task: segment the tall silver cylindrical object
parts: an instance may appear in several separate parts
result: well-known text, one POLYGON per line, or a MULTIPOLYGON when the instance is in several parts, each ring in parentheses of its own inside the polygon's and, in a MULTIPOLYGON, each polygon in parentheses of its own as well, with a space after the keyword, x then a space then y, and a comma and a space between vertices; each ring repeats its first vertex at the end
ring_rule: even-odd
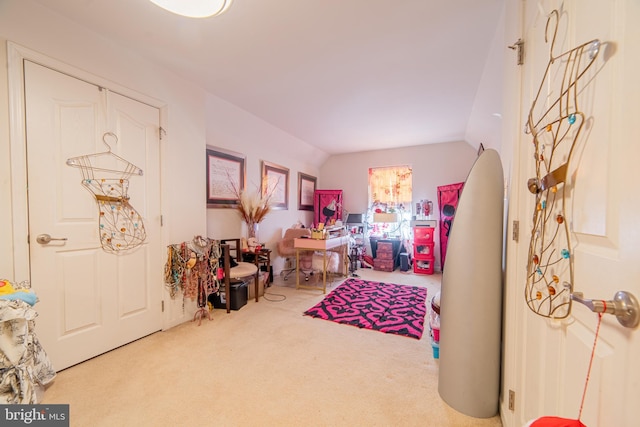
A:
POLYGON ((439 392, 444 401, 454 409, 466 415, 478 418, 487 418, 498 414, 500 383, 502 303, 502 270, 504 182, 502 165, 498 153, 494 150, 485 150, 475 162, 464 185, 449 236, 446 265, 443 272, 440 307, 439 392))

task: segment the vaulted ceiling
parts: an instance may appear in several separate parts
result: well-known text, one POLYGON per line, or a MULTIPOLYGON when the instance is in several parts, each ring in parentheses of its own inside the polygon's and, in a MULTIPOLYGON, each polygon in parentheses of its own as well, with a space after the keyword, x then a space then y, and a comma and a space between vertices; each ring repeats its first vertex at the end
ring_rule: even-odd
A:
POLYGON ((348 152, 463 140, 483 72, 497 28, 504 0, 394 0, 235 0, 227 12, 217 17, 198 19, 179 17, 159 8, 147 0, 34 0, 42 5, 167 68, 201 86, 211 93, 295 136, 330 153, 348 152))

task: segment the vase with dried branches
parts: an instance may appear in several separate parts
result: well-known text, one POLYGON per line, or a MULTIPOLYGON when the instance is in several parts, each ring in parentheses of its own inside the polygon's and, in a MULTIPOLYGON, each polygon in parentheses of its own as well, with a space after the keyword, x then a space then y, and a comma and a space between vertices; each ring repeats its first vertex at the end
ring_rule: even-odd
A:
POLYGON ((258 233, 259 224, 271 210, 271 198, 273 194, 273 190, 264 192, 264 196, 262 191, 248 192, 245 190, 240 190, 234 186, 232 186, 235 195, 238 200, 237 211, 240 217, 247 225, 248 237, 258 239, 257 233, 258 233))

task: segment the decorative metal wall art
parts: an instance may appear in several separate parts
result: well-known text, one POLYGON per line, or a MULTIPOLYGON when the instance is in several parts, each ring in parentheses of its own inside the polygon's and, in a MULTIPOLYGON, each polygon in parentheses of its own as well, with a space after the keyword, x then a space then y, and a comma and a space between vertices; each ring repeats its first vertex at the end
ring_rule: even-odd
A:
POLYGON ((110 132, 103 134, 103 142, 109 149, 104 152, 69 158, 66 162, 69 166, 76 167, 81 170, 83 178, 81 184, 94 195, 99 211, 99 237, 103 250, 110 253, 117 253, 129 250, 141 245, 147 237, 142 218, 129 202, 128 190, 129 186, 129 178, 133 175, 142 175, 143 171, 135 165, 111 152, 111 147, 107 142, 106 137, 112 137, 117 144, 118 137, 110 132), (96 178, 93 172, 102 172, 106 174, 115 174, 118 178, 96 178))
POLYGON ((600 40, 594 39, 562 53, 555 54, 559 20, 558 11, 554 10, 549 14, 545 31, 545 42, 550 43, 548 64, 528 115, 526 133, 531 134, 534 149, 535 177, 528 180, 527 185, 530 192, 535 195, 535 205, 532 217, 531 239, 529 248, 525 297, 528 307, 537 314, 545 317, 559 319, 568 317, 571 307, 571 294, 574 284, 571 236, 566 209, 570 190, 567 185, 567 174, 575 145, 581 141, 586 118, 578 103, 583 88, 580 84, 586 72, 593 64, 600 50, 600 40))

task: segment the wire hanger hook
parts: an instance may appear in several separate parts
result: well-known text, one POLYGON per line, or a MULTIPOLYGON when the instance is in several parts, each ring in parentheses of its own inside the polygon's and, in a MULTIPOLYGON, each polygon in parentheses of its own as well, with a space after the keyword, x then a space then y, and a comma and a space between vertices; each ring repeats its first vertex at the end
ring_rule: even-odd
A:
POLYGON ((115 139, 115 143, 117 146, 118 140, 118 138, 116 134, 112 132, 108 132, 104 133, 102 138, 103 142, 107 147, 109 152, 111 152, 111 146, 107 141, 107 137, 109 136, 115 139))

